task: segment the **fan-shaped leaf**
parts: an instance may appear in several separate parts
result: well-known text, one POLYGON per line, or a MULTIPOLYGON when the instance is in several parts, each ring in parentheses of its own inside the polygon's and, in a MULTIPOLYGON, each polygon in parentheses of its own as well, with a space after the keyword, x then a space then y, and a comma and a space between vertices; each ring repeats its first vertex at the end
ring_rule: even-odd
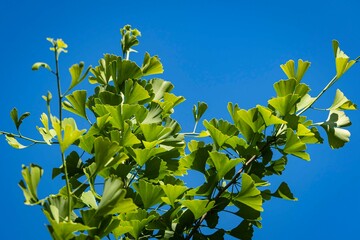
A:
POLYGON ((194 215, 195 219, 197 219, 207 212, 212 209, 215 203, 215 201, 214 201, 194 199, 192 200, 184 200, 180 201, 182 205, 183 205, 189 209, 194 215))
POLYGON ((255 183, 251 177, 248 174, 244 173, 242 175, 241 187, 241 191, 236 195, 234 199, 252 208, 257 211, 263 211, 262 205, 262 201, 261 192, 255 187, 255 183))
POLYGON ((139 180, 138 182, 133 184, 134 188, 139 194, 141 198, 144 205, 144 209, 148 209, 152 206, 161 202, 161 197, 163 197, 164 193, 162 189, 159 185, 155 185, 151 183, 147 182, 143 180, 139 180))
POLYGON ((39 200, 37 194, 37 187, 41 178, 43 174, 43 169, 39 166, 34 164, 30 164, 30 167, 26 167, 25 165, 22 165, 22 175, 24 180, 25 181, 21 180, 18 185, 22 189, 25 199, 25 204, 30 205, 38 204, 39 200))
POLYGON ((339 89, 337 89, 333 104, 327 109, 332 110, 356 110, 357 108, 356 104, 352 103, 349 99, 348 100, 345 96, 339 89))

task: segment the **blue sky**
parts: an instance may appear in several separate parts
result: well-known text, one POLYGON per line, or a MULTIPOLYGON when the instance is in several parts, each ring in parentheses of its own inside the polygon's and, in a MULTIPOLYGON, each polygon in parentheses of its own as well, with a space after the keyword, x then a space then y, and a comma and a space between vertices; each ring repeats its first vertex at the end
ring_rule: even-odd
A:
MULTIPOLYGON (((77 1, 12 1, 6 0, 1 2, 0 27, 1 31, 0 46, 0 66, 2 90, 0 97, 0 130, 15 131, 8 112, 15 106, 21 112, 30 111, 31 115, 23 125, 23 134, 35 135, 40 115, 46 108, 41 96, 49 90, 55 92, 55 81, 46 72, 31 72, 33 62, 42 61, 52 63, 52 57, 46 37, 61 38, 69 45, 69 53, 61 56, 61 67, 64 78, 68 77, 67 69, 71 64, 83 61, 88 65, 97 65, 97 60, 105 53, 121 54, 119 28, 128 23, 142 31, 138 53, 130 56, 139 62, 145 51, 159 55, 165 68, 163 78, 172 81, 175 86, 174 92, 185 97, 187 101, 177 108, 175 115, 185 131, 191 131, 194 126, 190 108, 198 101, 206 101, 210 107, 204 118, 210 119, 214 117, 229 119, 226 107, 228 102, 238 103, 242 108, 250 108, 258 104, 265 105, 267 100, 274 95, 272 84, 285 76, 278 66, 290 59, 308 59, 312 64, 303 81, 312 87, 312 95, 316 95, 335 73, 333 54, 331 44, 332 39, 338 39, 341 47, 349 56, 354 58, 360 55, 360 31, 358 14, 360 3, 355 1, 182 1, 77 1)), ((312 160, 308 162, 291 157, 285 174, 270 181, 275 185, 281 181, 286 181, 300 201, 292 202, 275 199, 264 204, 263 229, 256 229, 254 239, 357 239, 360 209, 360 197, 358 171, 360 164, 357 152, 360 141, 360 115, 357 111, 348 114, 353 122, 351 142, 342 149, 332 151, 326 144, 309 148, 312 160)), ((45 168, 45 174, 39 189, 40 197, 57 191, 57 181, 51 182, 51 168, 60 165, 59 156, 44 146, 36 146, 30 149, 13 150, 1 139, 0 146, 1 152, 0 161, 2 168, 0 176, 2 217, 0 228, 2 239, 49 239, 45 225, 46 221, 39 208, 23 206, 23 195, 17 184, 21 177, 21 164, 37 163, 45 168)), ((319 107, 327 107, 331 104, 336 88, 340 88, 348 98, 355 102, 360 103, 359 91, 360 65, 356 65, 320 100, 319 107)), ((326 113, 310 113, 316 121, 326 120, 326 113)), ((86 82, 81 87, 90 88, 86 82)))

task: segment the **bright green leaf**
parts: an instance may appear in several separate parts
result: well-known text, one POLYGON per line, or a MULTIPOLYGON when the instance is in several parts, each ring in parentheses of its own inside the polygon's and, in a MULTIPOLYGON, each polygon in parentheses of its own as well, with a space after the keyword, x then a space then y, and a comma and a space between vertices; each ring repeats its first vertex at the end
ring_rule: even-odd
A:
POLYGON ((286 124, 287 122, 277 117, 276 116, 271 110, 260 105, 258 105, 256 106, 262 117, 264 121, 266 126, 274 125, 279 124, 286 124))
POLYGON ((65 92, 68 92, 76 86, 85 79, 91 68, 92 67, 88 67, 83 74, 82 74, 84 67, 84 63, 82 62, 78 63, 80 64, 75 64, 70 67, 69 70, 71 77, 71 83, 67 91, 65 92))
POLYGON ((86 91, 84 90, 79 90, 75 91, 71 94, 66 96, 66 98, 69 102, 64 101, 62 105, 64 109, 80 116, 86 119, 87 119, 85 107, 86 107, 86 99, 87 101, 86 95, 86 91))
POLYGON ((305 152, 306 148, 306 144, 301 141, 297 135, 298 134, 295 134, 293 130, 289 129, 287 129, 286 134, 286 142, 285 146, 283 150, 285 153, 294 155, 305 160, 310 160, 310 156, 305 152))
MULTIPOLYGON (((181 195, 188 189, 186 186, 177 185, 165 184, 160 185, 160 186, 164 192, 167 197, 169 201, 169 205, 170 205, 174 207, 175 200, 181 195)), ((163 200, 164 200, 164 197, 160 198, 163 200)), ((165 200, 164 202, 166 202, 165 200)))
POLYGON ((180 201, 182 205, 183 205, 189 209, 194 215, 195 219, 198 219, 213 208, 215 203, 215 201, 203 200, 198 199, 195 199, 191 200, 184 200, 180 201))
POLYGON ((353 103, 348 99, 345 96, 338 88, 336 91, 336 93, 335 98, 332 105, 327 109, 330 110, 355 110, 357 109, 357 105, 353 103))
POLYGON ((124 185, 120 178, 111 177, 111 178, 106 179, 105 183, 102 197, 95 214, 99 216, 104 216, 110 214, 115 214, 132 212, 138 208, 133 202, 132 198, 125 198, 126 194, 126 190, 124 189, 124 185))
POLYGON ((141 69, 143 73, 144 76, 163 73, 163 67, 158 56, 156 56, 150 57, 150 54, 146 52, 145 55, 143 63, 141 69))
POLYGON ((162 189, 159 185, 155 185, 151 183, 147 182, 143 180, 139 180, 138 182, 133 184, 134 188, 139 194, 141 198, 144 205, 143 209, 148 209, 153 206, 161 202, 161 197, 163 197, 164 193, 162 189))
POLYGON ((37 188, 41 177, 42 177, 43 173, 43 169, 39 166, 34 164, 30 164, 30 167, 25 167, 27 166, 22 165, 22 175, 24 180, 21 180, 18 185, 22 189, 25 199, 25 204, 28 205, 32 205, 40 203, 38 197, 37 192, 37 188))
POLYGON ((263 211, 262 205, 262 201, 261 192, 255 187, 255 183, 251 177, 248 174, 244 173, 242 175, 241 187, 241 191, 234 197, 235 200, 240 202, 252 208, 257 211, 263 211))
POLYGON ((238 159, 231 159, 231 160, 226 156, 228 155, 218 152, 211 152, 209 153, 213 163, 217 171, 218 180, 222 179, 229 171, 239 164, 245 161, 243 160, 245 159, 236 158, 238 159))

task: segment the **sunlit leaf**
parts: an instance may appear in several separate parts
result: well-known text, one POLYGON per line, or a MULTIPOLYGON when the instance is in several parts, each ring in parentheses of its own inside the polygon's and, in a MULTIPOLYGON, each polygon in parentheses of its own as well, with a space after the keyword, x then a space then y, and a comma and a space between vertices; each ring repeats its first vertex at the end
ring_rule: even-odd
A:
POLYGON ((279 112, 281 116, 286 116, 287 114, 291 114, 295 113, 296 108, 296 104, 300 101, 300 96, 296 94, 289 94, 289 95, 282 97, 278 97, 270 99, 268 102, 273 108, 279 112))
POLYGON ((30 205, 38 204, 39 202, 38 196, 37 193, 37 188, 40 180, 43 174, 43 169, 39 166, 34 164, 30 164, 30 167, 26 167, 25 165, 22 165, 22 175, 24 180, 21 180, 18 185, 22 189, 25 199, 25 204, 30 205))
POLYGON ((84 64, 83 62, 78 63, 80 64, 75 64, 70 67, 69 70, 71 77, 71 83, 67 91, 65 92, 68 92, 76 86, 85 79, 91 68, 92 67, 88 67, 83 74, 84 64))
POLYGON ((69 222, 57 222, 51 218, 51 217, 47 211, 44 211, 44 213, 51 225, 47 226, 50 232, 53 239, 60 240, 69 240, 74 238, 76 236, 72 233, 88 230, 92 228, 90 227, 79 223, 69 222))
POLYGON ((349 61, 350 58, 340 49, 339 44, 337 40, 333 40, 332 42, 335 58, 336 70, 336 74, 337 78, 339 78, 348 70, 349 70, 351 66, 353 66, 356 62, 355 60, 351 60, 349 61))
POLYGON ((146 99, 148 99, 151 97, 150 96, 147 90, 139 84, 136 82, 131 80, 127 80, 126 82, 125 80, 125 91, 124 95, 125 95, 124 103, 131 104, 137 103, 146 99))
POLYGON ((150 57, 150 54, 146 52, 145 55, 143 63, 141 69, 143 73, 144 76, 163 73, 163 67, 158 56, 156 56, 150 57))
POLYGON ((47 63, 41 62, 36 62, 38 63, 34 63, 32 66, 32 70, 39 70, 40 68, 44 68, 50 71, 52 71, 50 67, 47 63))
POLYGON ((87 101, 86 94, 87 94, 85 90, 78 90, 76 91, 75 91, 71 94, 66 96, 66 98, 69 102, 64 101, 62 105, 64 109, 80 116, 86 119, 87 119, 85 107, 86 107, 86 99, 87 101))
POLYGON ((44 113, 42 113, 41 116, 40 120, 42 123, 44 127, 37 127, 37 129, 42 136, 45 142, 50 145, 51 144, 51 140, 56 136, 56 132, 54 129, 50 129, 49 126, 49 121, 48 116, 44 113))
POLYGON ((104 187, 103 196, 102 194, 101 200, 96 211, 96 215, 101 216, 118 213, 125 213, 134 211, 138 208, 133 202, 132 198, 125 198, 126 194, 126 190, 124 189, 124 185, 120 178, 111 177, 111 178, 106 179, 104 187))
POLYGON ((134 188, 139 194, 141 198, 144 205, 144 209, 147 209, 151 207, 156 204, 160 203, 161 201, 161 197, 163 197, 164 193, 162 189, 159 185, 155 185, 151 183, 147 182, 143 180, 139 180, 138 182, 133 184, 134 188))
POLYGON ((345 96, 338 88, 336 91, 336 94, 332 105, 327 109, 332 110, 355 110, 357 109, 357 105, 353 103, 348 99, 345 96))
POLYGON ((148 82, 152 85, 153 93, 155 94, 153 100, 159 100, 163 98, 165 92, 170 92, 174 87, 172 83, 168 81, 165 81, 161 79, 157 78, 151 80, 148 82))
MULTIPOLYGON (((177 185, 165 184, 160 185, 160 186, 164 192, 169 202, 169 206, 170 205, 174 207, 175 200, 181 195, 188 189, 186 186, 177 185)), ((160 198, 165 202, 164 199, 165 197, 160 198)))
POLYGON ((52 124, 53 127, 56 132, 57 137, 62 153, 64 153, 68 147, 81 137, 81 135, 87 130, 78 130, 75 120, 72 118, 67 118, 63 119, 61 127, 60 126, 60 120, 53 116, 51 116, 51 120, 52 124), (64 133, 64 135, 62 135, 62 134, 62 129, 64 133))
POLYGON ((16 138, 11 135, 7 134, 8 135, 5 135, 6 140, 8 144, 14 148, 19 149, 23 149, 28 147, 29 146, 25 146, 18 142, 16 138))
POLYGON ((286 124, 287 122, 277 117, 276 116, 272 111, 267 108, 264 107, 260 105, 258 105, 256 106, 262 117, 264 121, 266 126, 274 125, 279 124, 286 124))
POLYGON ((192 200, 184 200, 180 201, 182 205, 183 205, 189 209, 194 215, 195 219, 198 219, 207 212, 209 211, 214 207, 215 201, 203 200, 198 199, 194 199, 192 200))
POLYGON ((310 158, 309 154, 305 152, 306 148, 306 144, 301 141, 297 135, 298 134, 295 134, 293 130, 289 129, 287 129, 286 134, 286 142, 285 146, 283 150, 285 153, 294 155, 305 160, 310 160, 310 158))
POLYGON ((295 70, 295 64, 293 60, 290 60, 284 64, 280 65, 281 68, 290 80, 292 78, 295 79, 299 83, 303 77, 303 76, 309 67, 310 66, 310 62, 306 61, 304 61, 301 59, 299 59, 298 62, 297 70, 295 70))
POLYGON ((257 211, 263 211, 262 205, 262 201, 261 192, 255 187, 255 183, 251 177, 248 174, 244 173, 242 175, 241 186, 241 190, 234 198, 235 200, 240 202, 252 208, 257 211))
POLYGON ((217 175, 219 180, 223 178, 229 171, 239 164, 239 163, 244 162, 244 159, 236 158, 238 159, 229 159, 225 154, 218 152, 211 152, 209 153, 213 163, 217 171, 217 175))

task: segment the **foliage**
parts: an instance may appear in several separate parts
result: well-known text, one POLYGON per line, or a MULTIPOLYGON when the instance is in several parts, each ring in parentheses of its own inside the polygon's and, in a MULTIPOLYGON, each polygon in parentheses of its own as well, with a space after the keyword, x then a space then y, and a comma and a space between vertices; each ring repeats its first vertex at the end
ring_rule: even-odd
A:
POLYGON ((59 55, 67 52, 67 44, 62 40, 48 38, 55 56, 55 71, 47 63, 39 62, 33 65, 32 70, 46 69, 55 76, 57 87, 58 116, 51 111, 52 95, 49 91, 44 98, 47 111, 40 116, 41 126, 37 127, 41 141, 20 134, 20 126, 30 113, 19 114, 15 107, 10 114, 18 133, 1 132, 12 147, 20 149, 36 144, 59 145, 61 163, 57 163, 52 172, 53 178, 60 177, 66 182, 59 192, 41 199, 36 192, 44 170, 38 165, 22 166, 23 179, 18 183, 25 196, 25 204, 40 206, 48 220, 48 229, 53 239, 99 239, 103 238, 140 239, 156 238, 163 239, 221 239, 228 235, 241 239, 251 239, 255 227, 261 228, 261 214, 264 202, 274 198, 297 201, 290 188, 284 181, 274 193, 269 190, 269 176, 282 174, 291 156, 310 161, 307 145, 323 143, 319 128, 324 128, 330 148, 339 148, 349 141, 350 132, 346 129, 351 123, 344 111, 357 108, 340 90, 336 91, 334 102, 325 110, 329 112, 328 120, 316 124, 304 114, 358 60, 352 60, 340 49, 337 41, 333 41, 336 69, 336 75, 315 98, 309 95, 310 89, 302 80, 311 63, 301 60, 296 63, 291 60, 280 66, 288 78, 274 83, 276 96, 270 99, 267 106, 258 105, 248 110, 240 108, 237 104, 229 103, 227 107, 232 120, 212 119, 203 121, 204 131, 197 133, 196 128, 207 108, 206 103, 200 102, 192 108, 195 124, 193 132, 183 133, 180 125, 172 116, 175 107, 186 99, 171 93, 173 86, 171 82, 152 76, 161 74, 164 70, 159 58, 146 52, 141 66, 130 60, 130 53, 136 51, 132 48, 139 44, 140 31, 127 25, 120 31, 122 35, 121 44, 124 55, 105 54, 96 67, 86 67, 82 62, 72 65, 69 69, 71 80, 66 91, 60 92, 59 55), (218 226, 221 221, 220 213, 225 211, 239 218, 239 223, 234 229, 224 229, 218 226), (182 177, 195 171, 204 175, 204 182, 193 188, 188 187, 182 177), (95 91, 90 94, 85 90, 74 90, 87 76, 95 91), (63 118, 64 111, 78 116, 88 124, 87 129, 78 129, 75 117, 63 118), (28 141, 30 145, 23 145, 17 140, 28 141))

